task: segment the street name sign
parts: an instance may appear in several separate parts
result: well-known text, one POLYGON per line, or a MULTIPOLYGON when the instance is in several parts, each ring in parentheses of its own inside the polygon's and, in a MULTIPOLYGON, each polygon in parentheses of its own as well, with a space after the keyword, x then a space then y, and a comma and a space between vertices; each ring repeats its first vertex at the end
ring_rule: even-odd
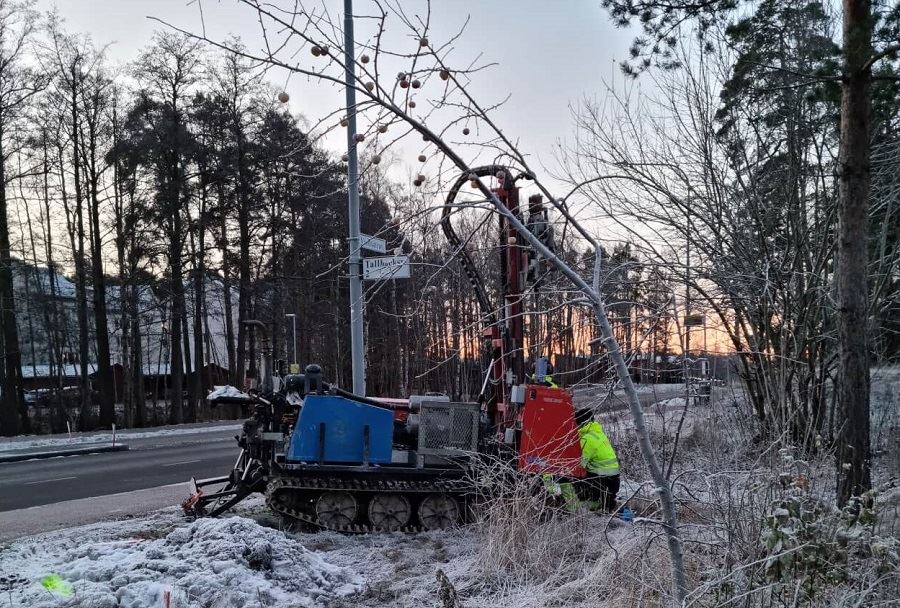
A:
POLYGON ((382 280, 391 279, 410 278, 410 269, 408 256, 404 255, 393 256, 366 258, 362 259, 363 267, 363 280, 382 280))
POLYGON ((387 250, 386 247, 386 241, 383 239, 361 233, 359 238, 360 248, 374 253, 385 254, 387 250))

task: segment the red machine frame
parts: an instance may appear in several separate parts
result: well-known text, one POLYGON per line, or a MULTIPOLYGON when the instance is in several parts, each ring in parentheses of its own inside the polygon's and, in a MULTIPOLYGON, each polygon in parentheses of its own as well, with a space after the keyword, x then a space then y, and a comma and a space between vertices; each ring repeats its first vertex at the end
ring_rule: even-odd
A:
MULTIPOLYGON (((514 176, 508 168, 496 165, 475 168, 469 175, 461 176, 451 189, 443 212, 442 227, 452 246, 458 251, 464 268, 474 288, 488 326, 484 330, 485 352, 490 352, 488 376, 493 390, 482 396, 482 407, 497 440, 518 448, 518 466, 522 471, 581 478, 586 474, 580 463, 581 452, 571 395, 563 389, 531 384, 525 369, 524 318, 522 302, 529 260, 529 249, 523 238, 505 215, 499 213, 499 244, 502 307, 493 309, 473 261, 450 223, 453 202, 460 188, 474 176, 496 178, 500 185, 491 190, 503 205, 524 224, 520 208, 518 180, 526 175, 514 176), (514 401, 513 394, 518 386, 520 393, 521 402, 514 401)), ((536 208, 529 204, 530 214, 536 208)))

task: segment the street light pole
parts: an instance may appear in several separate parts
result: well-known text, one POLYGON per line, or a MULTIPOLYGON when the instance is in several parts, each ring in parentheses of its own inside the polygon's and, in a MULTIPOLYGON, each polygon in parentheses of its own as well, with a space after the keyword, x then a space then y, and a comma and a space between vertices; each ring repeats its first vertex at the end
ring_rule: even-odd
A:
POLYGON ((292 364, 299 364, 297 356, 297 343, 296 320, 296 314, 292 313, 288 313, 284 316, 292 319, 293 343, 293 347, 292 351, 293 355, 292 360, 292 364))
POLYGON ((361 277, 360 226, 358 167, 356 132, 356 100, 354 84, 355 61, 353 23, 352 0, 344 0, 344 50, 346 107, 348 124, 347 139, 349 242, 349 270, 351 318, 351 356, 353 393, 361 396, 365 396, 365 386, 362 281, 361 277))

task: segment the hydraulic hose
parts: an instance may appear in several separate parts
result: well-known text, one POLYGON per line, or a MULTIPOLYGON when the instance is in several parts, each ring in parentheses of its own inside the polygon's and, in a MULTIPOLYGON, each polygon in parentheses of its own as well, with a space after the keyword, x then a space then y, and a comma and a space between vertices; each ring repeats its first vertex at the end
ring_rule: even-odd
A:
POLYGON ((334 386, 331 386, 331 391, 335 394, 346 398, 355 401, 383 409, 392 411, 395 409, 389 405, 370 398, 357 395, 334 386))
POLYGON ((453 226, 451 220, 451 215, 455 199, 463 185, 474 176, 481 177, 495 176, 502 171, 504 175, 503 189, 511 189, 519 178, 528 177, 525 173, 514 177, 509 168, 499 165, 487 165, 474 168, 468 173, 459 176, 450 189, 442 212, 441 225, 443 232, 453 248, 457 251, 464 269, 475 292, 482 314, 488 318, 490 325, 497 323, 497 317, 491 304, 482 279, 471 256, 453 226))

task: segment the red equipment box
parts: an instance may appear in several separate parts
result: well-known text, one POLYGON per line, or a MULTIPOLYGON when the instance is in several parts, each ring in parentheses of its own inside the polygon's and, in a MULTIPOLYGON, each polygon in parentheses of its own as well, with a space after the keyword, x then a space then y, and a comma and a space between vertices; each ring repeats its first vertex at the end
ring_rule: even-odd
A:
POLYGON ((522 429, 520 441, 519 462, 520 470, 532 473, 548 473, 556 475, 581 478, 587 474, 581 465, 581 448, 574 415, 571 395, 566 390, 536 385, 527 385, 526 390, 526 399, 522 414, 522 429))

